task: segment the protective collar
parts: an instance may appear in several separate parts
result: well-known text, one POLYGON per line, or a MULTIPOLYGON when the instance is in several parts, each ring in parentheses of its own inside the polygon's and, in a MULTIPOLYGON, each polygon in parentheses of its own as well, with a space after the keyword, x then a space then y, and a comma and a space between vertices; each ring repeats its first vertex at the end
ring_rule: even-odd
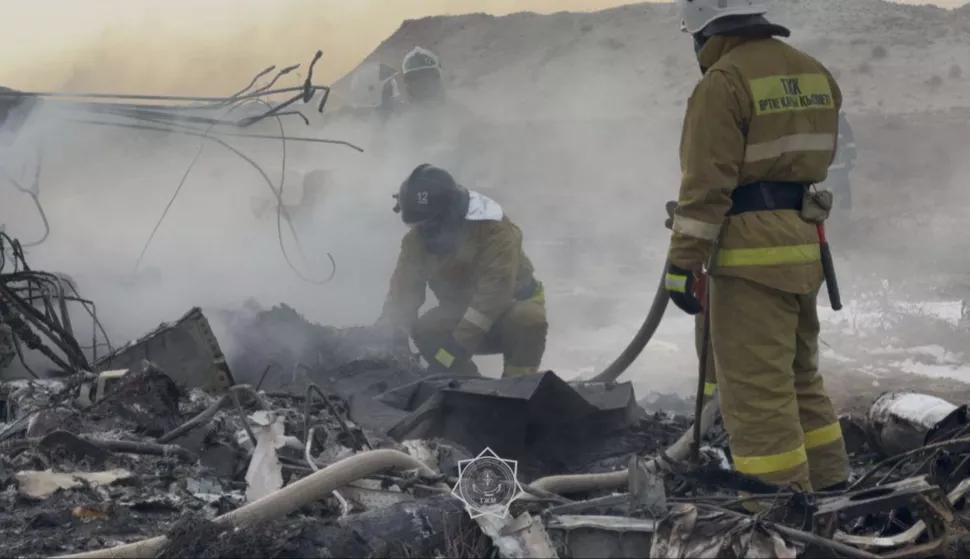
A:
POLYGON ((504 212, 501 206, 493 200, 475 191, 469 191, 469 200, 468 209, 464 219, 471 221, 498 221, 502 220, 504 216, 504 212))
POLYGON ((712 22, 699 33, 700 37, 695 37, 694 42, 699 62, 703 72, 714 65, 719 59, 739 45, 749 40, 779 36, 784 37, 789 37, 791 33, 786 27, 772 23, 762 16, 743 16, 726 18, 712 22))

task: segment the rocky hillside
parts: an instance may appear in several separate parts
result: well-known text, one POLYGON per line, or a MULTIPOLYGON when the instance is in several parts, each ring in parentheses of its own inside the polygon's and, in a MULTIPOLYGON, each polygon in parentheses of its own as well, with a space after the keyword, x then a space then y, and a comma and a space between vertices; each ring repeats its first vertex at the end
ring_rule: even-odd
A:
MULTIPOLYGON (((679 22, 673 4, 640 3, 593 13, 520 14, 498 17, 482 14, 432 17, 407 21, 368 57, 398 67, 404 54, 418 44, 440 55, 454 95, 495 116, 562 117, 565 113, 580 117, 624 116, 682 105, 698 75, 689 39, 679 32, 679 22)), ((792 42, 824 61, 839 76, 847 97, 846 108, 852 112, 909 112, 970 105, 970 4, 952 11, 930 6, 899 5, 877 0, 769 0, 772 18, 793 28, 792 42)), ((345 84, 346 78, 336 85, 339 92, 345 84)))

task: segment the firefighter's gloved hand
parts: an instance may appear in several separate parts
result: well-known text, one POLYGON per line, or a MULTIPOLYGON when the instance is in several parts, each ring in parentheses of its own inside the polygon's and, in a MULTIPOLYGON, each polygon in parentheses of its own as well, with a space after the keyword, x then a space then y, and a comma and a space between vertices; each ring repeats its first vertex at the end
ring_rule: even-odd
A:
POLYGON ((451 337, 437 349, 429 365, 429 371, 435 373, 442 373, 450 371, 454 365, 458 364, 463 362, 471 357, 465 349, 452 337, 451 337))
POLYGON ((704 310, 702 302, 706 293, 707 276, 703 273, 699 275, 669 263, 665 278, 665 286, 673 303, 687 314, 694 315, 698 314, 704 310))
POLYGON ((673 220, 675 211, 678 205, 678 201, 668 201, 666 204, 666 211, 669 217, 665 220, 664 225, 668 230, 672 230, 673 220))

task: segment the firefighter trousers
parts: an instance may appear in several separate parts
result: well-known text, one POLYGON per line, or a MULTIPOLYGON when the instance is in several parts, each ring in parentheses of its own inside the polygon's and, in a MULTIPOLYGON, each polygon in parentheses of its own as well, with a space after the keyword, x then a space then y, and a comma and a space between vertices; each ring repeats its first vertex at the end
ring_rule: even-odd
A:
MULTIPOLYGON (((503 377, 514 376, 538 372, 545 349, 548 329, 545 306, 533 300, 517 301, 496 321, 475 353, 479 355, 503 354, 503 377)), ((411 334, 421 355, 430 363, 444 340, 450 336, 465 312, 464 308, 457 309, 447 306, 440 306, 431 309, 418 319, 411 334)), ((462 363, 455 363, 451 368, 456 372, 478 374, 477 366, 469 359, 462 363)))
POLYGON ((781 486, 790 486, 805 491, 824 489, 847 481, 849 465, 839 422, 818 370, 818 338, 820 329, 816 305, 817 292, 802 294, 786 293, 743 278, 718 276, 709 285, 711 331, 716 367, 718 396, 736 470, 781 486))

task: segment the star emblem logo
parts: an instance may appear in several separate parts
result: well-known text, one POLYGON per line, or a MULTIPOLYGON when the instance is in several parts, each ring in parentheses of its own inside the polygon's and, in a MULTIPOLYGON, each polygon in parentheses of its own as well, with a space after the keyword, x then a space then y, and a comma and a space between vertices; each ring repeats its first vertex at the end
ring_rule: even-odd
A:
POLYGON ((473 519, 484 516, 494 516, 498 518, 508 517, 510 504, 520 497, 523 491, 517 477, 517 461, 499 458, 490 448, 486 448, 475 458, 458 461, 458 480, 451 493, 464 503, 466 510, 473 519))

